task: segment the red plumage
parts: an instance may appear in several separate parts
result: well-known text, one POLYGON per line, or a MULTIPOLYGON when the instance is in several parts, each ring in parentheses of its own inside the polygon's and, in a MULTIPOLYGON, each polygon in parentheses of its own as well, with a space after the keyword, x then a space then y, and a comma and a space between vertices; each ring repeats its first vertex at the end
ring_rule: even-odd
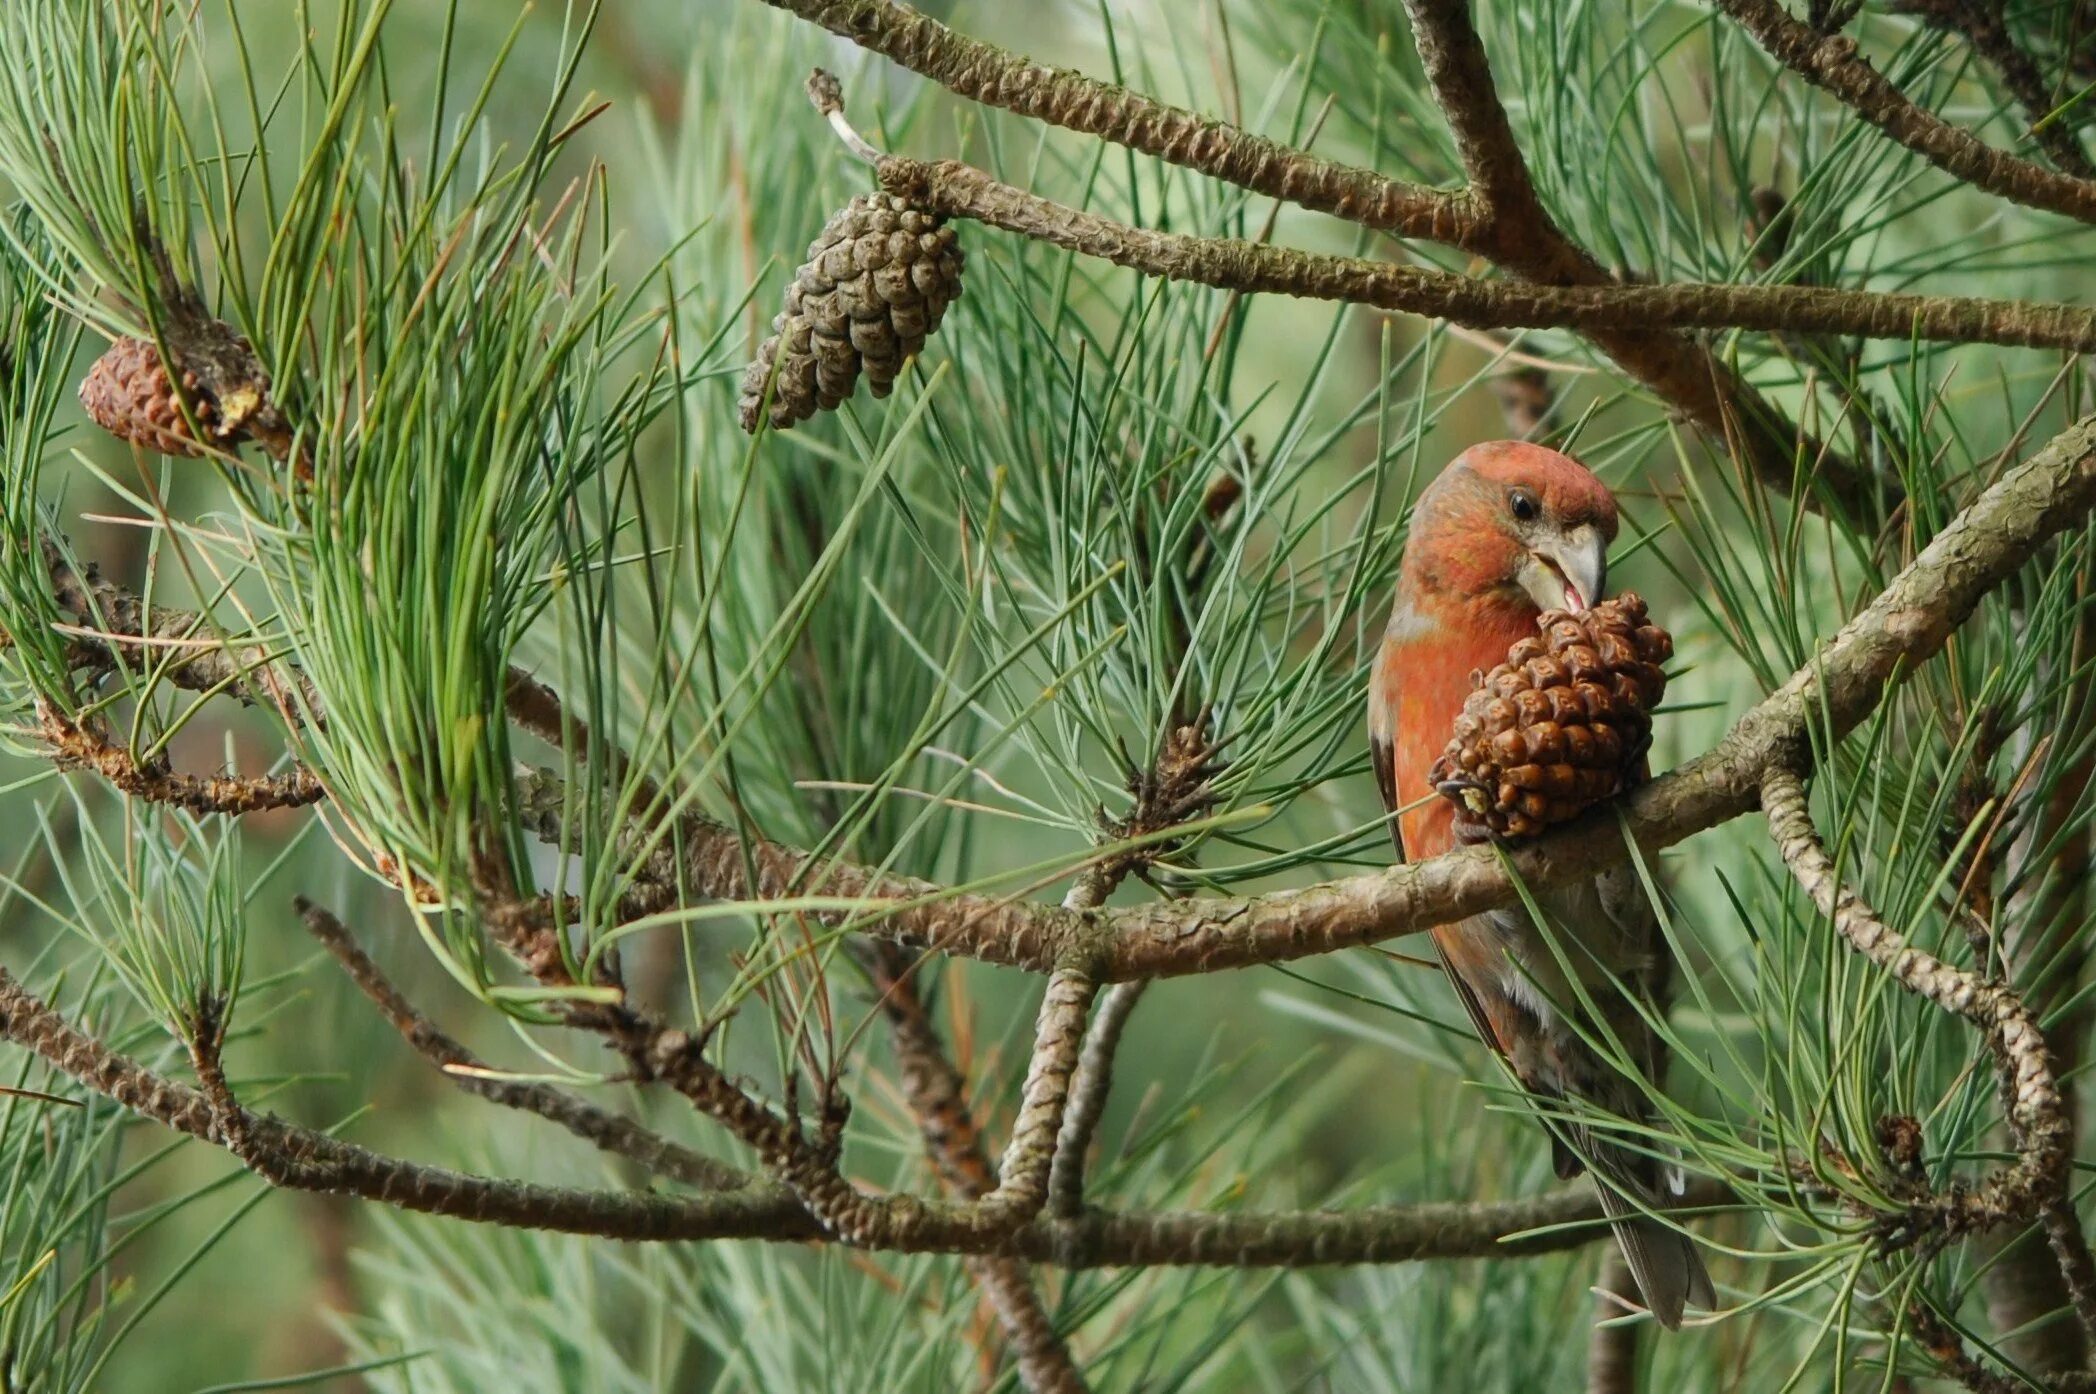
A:
MULTIPOLYGON (((1592 472, 1565 455, 1526 443, 1498 442, 1473 447, 1454 460, 1423 494, 1414 512, 1393 611, 1371 680, 1369 727, 1378 780, 1401 857, 1418 861, 1454 848, 1453 805, 1436 793, 1429 776, 1478 673, 1501 663, 1514 642, 1533 635, 1543 608, 1585 609, 1604 594, 1606 548, 1618 529, 1614 499, 1592 472)), ((1431 931, 1442 963, 1477 1031, 1539 1102, 1574 1096, 1631 1119, 1650 1113, 1642 1087, 1595 1054, 1566 1017, 1583 991, 1651 1076, 1658 1062, 1658 1047, 1638 1006, 1618 984, 1651 998, 1660 993, 1668 966, 1651 910, 1634 878, 1619 868, 1543 898, 1546 916, 1563 931, 1562 959, 1523 911, 1492 912, 1431 931)), ((1639 1211, 1661 1203, 1662 1169, 1654 1159, 1573 1123, 1549 1122, 1561 1176, 1591 1168, 1631 1267, 1657 1320, 1678 1326, 1684 1304, 1715 1305, 1708 1278, 1687 1238, 1639 1211)))

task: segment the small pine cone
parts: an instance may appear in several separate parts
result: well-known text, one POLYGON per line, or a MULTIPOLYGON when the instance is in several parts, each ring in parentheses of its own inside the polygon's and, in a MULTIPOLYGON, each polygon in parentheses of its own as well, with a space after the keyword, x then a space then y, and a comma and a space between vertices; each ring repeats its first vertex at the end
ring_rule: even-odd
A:
POLYGON ((1644 601, 1627 591, 1578 614, 1548 611, 1538 618, 1538 635, 1514 643, 1505 662, 1474 678, 1474 688, 1430 777, 1434 787, 1457 805, 1456 832, 1463 841, 1532 836, 1620 793, 1643 779, 1653 711, 1665 692, 1663 664, 1673 654, 1670 635, 1648 622, 1644 601))
POLYGON ((862 369, 874 396, 886 397, 906 360, 919 352, 960 290, 964 252, 944 218, 914 207, 885 192, 856 196, 824 226, 789 289, 786 304, 746 373, 739 402, 739 419, 744 430, 755 433, 769 386, 771 425, 780 430, 823 410, 832 410, 852 394, 862 369))
MULTIPOLYGON (((90 369, 78 392, 84 408, 96 423, 118 437, 154 452, 186 458, 200 458, 208 452, 183 416, 173 382, 152 339, 125 337, 115 340, 90 369)), ((214 398, 201 386, 196 372, 184 372, 182 385, 196 423, 215 448, 228 448, 246 437, 237 422, 226 422, 214 398)), ((245 340, 235 340, 244 349, 245 340)))

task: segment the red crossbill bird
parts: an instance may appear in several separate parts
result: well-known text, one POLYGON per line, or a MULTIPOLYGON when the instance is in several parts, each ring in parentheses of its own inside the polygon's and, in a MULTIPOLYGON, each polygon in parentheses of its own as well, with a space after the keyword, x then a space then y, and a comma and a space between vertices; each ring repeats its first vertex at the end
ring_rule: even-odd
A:
MULTIPOLYGON (((1495 441, 1465 450, 1430 484, 1415 508, 1391 616, 1371 680, 1369 723, 1374 765, 1401 859, 1426 859, 1457 846, 1453 803, 1437 795, 1429 774, 1472 687, 1472 675, 1503 662, 1512 643, 1534 635, 1543 609, 1584 610, 1604 595, 1607 549, 1619 527, 1614 496, 1587 468, 1563 454, 1531 444, 1495 441)), ((1605 1211, 1649 1310, 1665 1327, 1676 1328, 1686 1305, 1715 1306, 1711 1281, 1684 1234, 1643 1214, 1678 1184, 1671 1169, 1652 1156, 1569 1120, 1562 1100, 1579 1099, 1620 1117, 1638 1120, 1650 1113, 1643 1087, 1601 1057, 1580 1033, 1581 993, 1651 1078, 1660 1060, 1655 1036, 1630 993, 1657 999, 1670 964, 1650 905, 1630 868, 1617 868, 1538 898, 1560 935, 1557 953, 1522 908, 1491 911, 1430 932, 1442 965, 1476 1030, 1540 1106, 1560 1178, 1593 1171, 1605 1211)))

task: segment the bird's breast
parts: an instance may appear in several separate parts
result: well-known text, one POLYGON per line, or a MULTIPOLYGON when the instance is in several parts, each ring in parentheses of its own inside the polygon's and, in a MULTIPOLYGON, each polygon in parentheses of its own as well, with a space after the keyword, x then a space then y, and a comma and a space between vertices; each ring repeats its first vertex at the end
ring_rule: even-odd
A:
POLYGON ((1518 601, 1480 602, 1455 615, 1437 615, 1401 606, 1386 637, 1373 678, 1372 700, 1380 706, 1393 754, 1393 771, 1400 835, 1407 860, 1421 860, 1454 847, 1453 804, 1433 795, 1429 772, 1449 741, 1454 723, 1472 689, 1472 673, 1486 672, 1505 660, 1512 643, 1534 634, 1538 611, 1524 596, 1518 601))

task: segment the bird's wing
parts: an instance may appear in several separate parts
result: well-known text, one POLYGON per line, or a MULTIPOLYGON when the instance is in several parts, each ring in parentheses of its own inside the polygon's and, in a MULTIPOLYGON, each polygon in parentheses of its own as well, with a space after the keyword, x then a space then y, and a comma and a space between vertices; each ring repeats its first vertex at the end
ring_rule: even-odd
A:
POLYGON ((1372 662, 1366 715, 1372 764, 1380 797, 1387 814, 1386 824, 1399 864, 1408 860, 1397 815, 1400 804, 1396 776, 1397 736, 1396 723, 1400 655, 1387 637, 1372 662))
POLYGON ((1395 747, 1385 734, 1372 731, 1370 741, 1371 758, 1382 802, 1389 816, 1386 822, 1398 863, 1407 861, 1399 826, 1395 816, 1398 806, 1395 769, 1395 747))
POLYGON ((1478 992, 1467 979, 1457 951, 1460 941, 1457 937, 1478 933, 1484 928, 1476 919, 1433 931, 1430 936, 1434 941, 1444 972, 1480 1039, 1511 1065, 1511 1058, 1502 1041, 1503 1022, 1496 1022, 1478 992))

